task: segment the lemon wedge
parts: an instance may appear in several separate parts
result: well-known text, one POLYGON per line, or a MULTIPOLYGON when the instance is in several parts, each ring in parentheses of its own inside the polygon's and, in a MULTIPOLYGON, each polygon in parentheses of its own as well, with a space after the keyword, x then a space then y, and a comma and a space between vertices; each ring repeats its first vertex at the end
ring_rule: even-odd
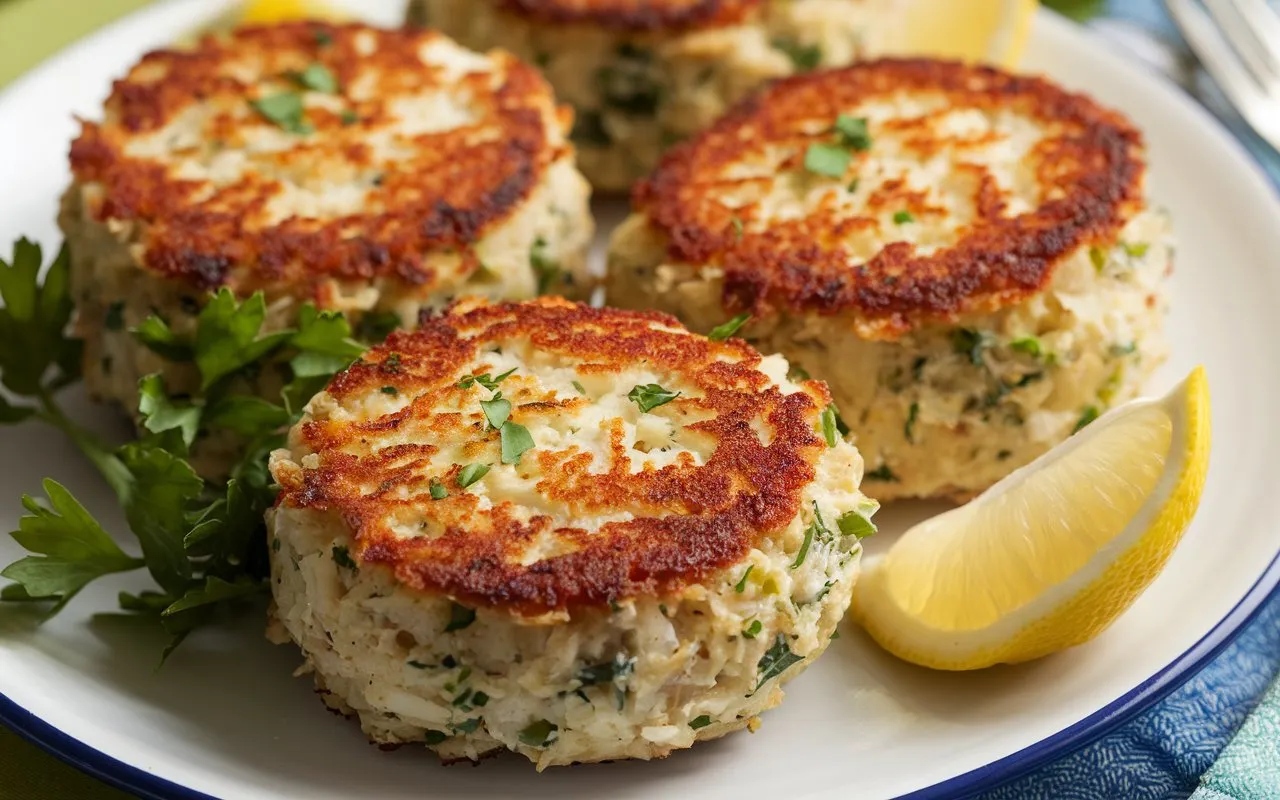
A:
POLYGON ((1035 0, 908 0, 902 12, 902 42, 896 49, 898 55, 916 55, 987 63, 1006 68, 1015 68, 1024 52, 1038 4, 1035 0))
POLYGON ((319 0, 248 0, 242 7, 239 17, 242 23, 264 24, 307 19, 314 19, 335 21, 343 17, 334 8, 319 0))
POLYGON ((936 669, 965 670, 1034 659, 1091 640, 1123 613, 1160 572, 1196 512, 1207 472, 1210 447, 1210 403, 1204 370, 1199 367, 1165 397, 1132 401, 1106 414, 1050 452, 1004 479, 968 504, 927 520, 906 532, 881 559, 868 565, 855 589, 851 614, 881 646, 904 660, 936 669))

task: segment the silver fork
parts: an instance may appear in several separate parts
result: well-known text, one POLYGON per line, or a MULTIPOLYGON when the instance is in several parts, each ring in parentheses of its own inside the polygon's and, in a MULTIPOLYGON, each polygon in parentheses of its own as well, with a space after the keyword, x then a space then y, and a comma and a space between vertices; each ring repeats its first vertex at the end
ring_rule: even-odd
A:
POLYGON ((1200 62, 1239 113, 1261 137, 1280 151, 1280 16, 1263 0, 1174 0, 1164 0, 1167 9, 1200 62))

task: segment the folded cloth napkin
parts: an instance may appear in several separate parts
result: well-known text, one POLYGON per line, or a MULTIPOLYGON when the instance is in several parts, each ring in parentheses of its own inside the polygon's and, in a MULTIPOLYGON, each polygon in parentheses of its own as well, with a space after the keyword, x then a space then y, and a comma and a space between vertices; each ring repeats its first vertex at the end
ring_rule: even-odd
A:
POLYGON ((1192 800, 1269 800, 1280 796, 1280 680, 1273 684, 1254 711, 1247 718, 1237 734, 1208 771, 1202 778, 1200 788, 1192 795, 1192 800))

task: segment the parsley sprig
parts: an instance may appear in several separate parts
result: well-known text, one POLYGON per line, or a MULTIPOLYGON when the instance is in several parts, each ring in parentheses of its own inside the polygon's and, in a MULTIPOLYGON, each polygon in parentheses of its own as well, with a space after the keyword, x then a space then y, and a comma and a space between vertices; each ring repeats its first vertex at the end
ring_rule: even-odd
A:
POLYGON ((192 363, 199 377, 199 389, 190 396, 175 396, 159 373, 146 376, 139 381, 141 438, 118 447, 106 443, 67 416, 57 402, 56 392, 78 380, 81 343, 65 333, 72 309, 65 247, 40 279, 40 247, 22 239, 9 262, 0 261, 0 381, 15 399, 0 401, 0 424, 34 419, 61 429, 97 468, 115 494, 142 557, 128 553, 63 485, 50 478, 43 482, 43 498, 23 496, 26 513, 12 537, 30 553, 0 572, 13 583, 0 590, 0 600, 48 602, 48 615, 57 613, 90 582, 105 575, 146 568, 157 588, 118 597, 123 611, 155 617, 173 637, 165 656, 190 633, 237 599, 263 592, 268 569, 263 514, 276 496, 266 464, 266 454, 283 443, 286 427, 299 416, 301 404, 363 350, 342 316, 303 306, 295 329, 264 333, 267 306, 261 292, 241 302, 226 288, 211 296, 198 313, 193 333, 179 336, 160 316, 150 316, 130 334, 166 360, 192 363), (242 454, 223 480, 202 479, 189 462, 190 449, 200 435, 225 432, 241 437, 242 454), (268 367, 289 376, 279 404, 252 394, 252 377, 268 367))

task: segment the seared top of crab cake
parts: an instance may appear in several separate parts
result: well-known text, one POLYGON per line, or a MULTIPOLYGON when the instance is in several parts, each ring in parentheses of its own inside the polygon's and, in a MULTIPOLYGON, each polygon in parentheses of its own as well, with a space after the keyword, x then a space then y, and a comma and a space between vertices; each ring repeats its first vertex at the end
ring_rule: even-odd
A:
POLYGON ((927 60, 882 60, 782 80, 734 108, 712 128, 669 152, 655 173, 635 189, 633 203, 668 240, 669 261, 723 271, 723 303, 730 309, 849 315, 860 336, 893 339, 920 324, 952 320, 963 313, 988 312, 1026 299, 1047 287, 1057 265, 1086 247, 1113 245, 1125 223, 1144 208, 1144 165, 1142 136, 1123 116, 1041 78, 1016 76, 990 68, 927 60))
POLYGON ((425 318, 418 331, 397 333, 338 377, 312 403, 271 467, 282 488, 280 503, 339 514, 353 533, 355 562, 389 567, 399 582, 415 589, 448 594, 464 602, 532 614, 679 591, 732 567, 766 539, 794 529, 796 547, 812 506, 830 521, 858 507, 862 461, 852 446, 823 434, 823 411, 830 402, 825 384, 789 381, 786 362, 780 356, 763 357, 740 339, 716 341, 685 331, 674 318, 658 313, 598 309, 545 297, 522 305, 465 300, 442 315, 425 318))
POLYGON ((134 226, 144 268, 206 290, 225 285, 242 294, 262 288, 301 292, 328 279, 399 281, 421 289, 454 283, 483 267, 468 246, 515 213, 536 189, 553 163, 573 156, 563 134, 571 121, 537 71, 502 52, 478 55, 433 32, 311 23, 246 28, 202 39, 193 49, 150 52, 113 88, 101 122, 86 121, 71 150, 72 168, 93 216, 117 226, 134 226))
POLYGON ((582 23, 610 29, 649 32, 715 27, 735 24, 765 4, 763 0, 499 0, 499 5, 505 11, 541 22, 565 24, 582 23))

